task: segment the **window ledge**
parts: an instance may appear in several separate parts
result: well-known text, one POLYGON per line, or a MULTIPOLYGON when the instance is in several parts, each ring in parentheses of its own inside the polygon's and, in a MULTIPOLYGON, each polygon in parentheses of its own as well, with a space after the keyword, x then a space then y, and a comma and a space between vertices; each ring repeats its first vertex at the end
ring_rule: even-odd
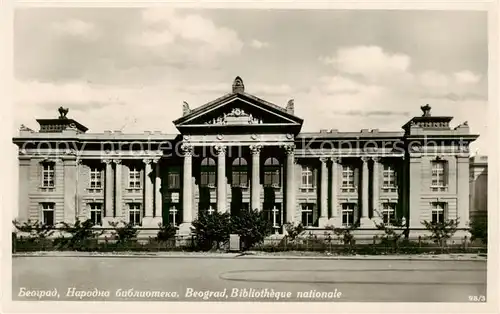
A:
POLYGON ((55 191, 55 187, 39 187, 39 190, 43 192, 53 192, 55 191))
POLYGON ((142 188, 128 188, 125 190, 129 193, 140 193, 142 192, 142 188))
POLYGON ((102 193, 103 189, 104 188, 89 188, 86 190, 90 193, 102 193))

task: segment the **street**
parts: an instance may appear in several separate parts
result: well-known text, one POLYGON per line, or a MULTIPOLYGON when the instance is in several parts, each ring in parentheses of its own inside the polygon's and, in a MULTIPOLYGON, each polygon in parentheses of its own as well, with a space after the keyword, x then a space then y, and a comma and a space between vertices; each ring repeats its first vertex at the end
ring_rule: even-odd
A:
POLYGON ((386 260, 265 259, 243 257, 233 258, 158 258, 136 257, 119 258, 113 257, 13 257, 13 300, 41 300, 142 301, 147 300, 170 301, 241 301, 360 302, 469 302, 469 297, 485 298, 486 293, 486 261, 420 261, 386 260))

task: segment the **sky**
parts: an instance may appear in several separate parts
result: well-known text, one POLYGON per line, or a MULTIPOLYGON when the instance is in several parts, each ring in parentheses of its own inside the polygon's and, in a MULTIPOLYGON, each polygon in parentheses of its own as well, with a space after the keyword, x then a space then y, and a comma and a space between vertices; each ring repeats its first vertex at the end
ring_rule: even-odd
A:
POLYGON ((247 92, 284 107, 289 99, 294 99, 296 115, 304 119, 303 132, 313 132, 321 129, 398 131, 411 117, 421 115, 420 105, 430 104, 433 115, 454 116, 452 126, 468 121, 472 133, 481 135, 472 147, 487 155, 488 80, 487 12, 473 11, 331 10, 235 9, 107 8, 26 8, 16 10, 14 22, 14 116, 16 129, 22 124, 38 130, 36 118, 57 118, 59 106, 69 107, 68 116, 87 126, 90 132, 113 130, 134 133, 159 130, 168 133, 178 133, 171 121, 181 116, 183 100, 193 109, 230 92, 234 78, 241 75, 247 92))

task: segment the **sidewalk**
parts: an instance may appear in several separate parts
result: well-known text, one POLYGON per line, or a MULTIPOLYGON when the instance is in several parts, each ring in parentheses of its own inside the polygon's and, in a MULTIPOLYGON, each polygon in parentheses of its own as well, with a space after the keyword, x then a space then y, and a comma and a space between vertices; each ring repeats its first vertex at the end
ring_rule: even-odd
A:
POLYGON ((334 260, 404 260, 427 261, 486 261, 487 257, 483 254, 430 254, 408 255, 354 255, 350 256, 344 255, 331 255, 323 253, 311 252, 281 252, 277 253, 255 252, 235 253, 201 252, 108 252, 104 253, 100 252, 53 251, 49 252, 38 252, 16 253, 12 254, 13 257, 83 257, 120 258, 211 258, 234 259, 311 259, 334 260))

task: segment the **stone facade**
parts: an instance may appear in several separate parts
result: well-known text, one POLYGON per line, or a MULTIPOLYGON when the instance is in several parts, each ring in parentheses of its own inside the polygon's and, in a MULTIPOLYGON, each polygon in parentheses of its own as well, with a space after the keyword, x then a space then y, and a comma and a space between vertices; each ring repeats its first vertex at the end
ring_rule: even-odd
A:
POLYGON ((481 167, 469 158, 469 144, 478 137, 470 133, 466 122, 454 128, 449 126, 452 117, 432 116, 430 106, 421 107, 423 114, 410 120, 400 131, 388 132, 364 129, 359 132, 343 132, 333 129, 312 133, 300 133, 303 120, 294 115, 294 101, 289 101, 283 108, 245 92, 243 81, 239 77, 234 80, 232 92, 193 110, 184 102, 181 117, 173 122, 180 134, 166 134, 159 132, 145 132, 141 134, 126 134, 119 132, 89 133, 83 125, 66 117, 67 111, 61 107, 59 119, 39 119, 40 132, 23 127, 13 141, 19 148, 19 220, 40 220, 50 223, 90 218, 105 227, 112 221, 132 222, 143 227, 156 227, 161 222, 169 222, 180 226, 180 233, 188 233, 191 223, 201 211, 218 211, 236 214, 241 210, 256 209, 264 211, 278 233, 282 233, 285 222, 301 222, 314 231, 329 225, 340 227, 359 221, 361 229, 374 230, 377 223, 389 223, 392 218, 404 219, 411 229, 417 231, 423 228, 422 220, 460 219, 460 227, 465 228, 469 219, 469 210, 486 210, 485 201, 474 200, 484 183, 482 177, 486 164, 481 167))

